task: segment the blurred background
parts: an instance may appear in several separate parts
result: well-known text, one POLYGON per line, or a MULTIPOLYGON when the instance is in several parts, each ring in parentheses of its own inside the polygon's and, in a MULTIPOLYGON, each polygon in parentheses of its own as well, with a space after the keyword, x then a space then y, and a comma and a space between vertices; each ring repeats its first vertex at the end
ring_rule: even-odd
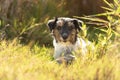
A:
MULTIPOLYGON (((55 16, 59 17, 63 16, 68 17, 78 16, 91 15, 105 12, 105 10, 101 7, 103 6, 107 6, 103 0, 0 0, 0 40, 12 40, 16 38, 21 43, 29 44, 31 45, 35 43, 39 43, 41 45, 51 45, 52 43, 52 39, 50 36, 50 32, 46 25, 47 21, 52 18, 57 17, 55 16)), ((108 0, 108 2, 113 2, 113 0, 108 0)))

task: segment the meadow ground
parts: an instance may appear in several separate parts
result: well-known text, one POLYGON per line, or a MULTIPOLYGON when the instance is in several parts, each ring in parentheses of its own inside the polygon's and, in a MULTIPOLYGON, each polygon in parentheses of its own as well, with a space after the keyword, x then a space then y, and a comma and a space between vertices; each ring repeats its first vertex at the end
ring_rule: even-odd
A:
POLYGON ((36 45, 33 45, 35 46, 31 48, 28 46, 26 46, 19 44, 15 41, 10 42, 2 41, 0 44, 0 80, 120 80, 120 75, 119 77, 120 71, 120 53, 119 55, 120 48, 120 44, 116 42, 116 43, 109 45, 107 52, 106 50, 106 55, 103 56, 99 58, 96 58, 93 54, 88 56, 84 59, 82 59, 79 57, 76 58, 78 59, 71 64, 72 65, 65 66, 64 64, 62 65, 57 64, 52 58, 53 49, 51 48, 44 47, 40 47, 36 45))

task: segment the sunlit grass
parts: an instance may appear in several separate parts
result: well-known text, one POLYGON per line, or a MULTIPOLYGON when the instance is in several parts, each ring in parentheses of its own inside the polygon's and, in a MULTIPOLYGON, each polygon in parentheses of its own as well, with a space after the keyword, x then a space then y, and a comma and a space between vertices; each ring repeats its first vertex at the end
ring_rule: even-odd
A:
POLYGON ((67 66, 63 64, 64 65, 60 65, 58 64, 53 60, 52 59, 53 50, 50 48, 44 47, 40 47, 36 45, 32 48, 31 48, 28 46, 26 46, 19 44, 15 41, 10 42, 2 41, 0 45, 0 80, 119 80, 120 78, 119 76, 120 72, 120 60, 119 51, 120 45, 119 43, 115 43, 108 46, 109 50, 105 53, 108 55, 105 55, 101 58, 93 58, 93 55, 89 55, 84 59, 77 57, 77 60, 73 62, 73 64, 67 66))

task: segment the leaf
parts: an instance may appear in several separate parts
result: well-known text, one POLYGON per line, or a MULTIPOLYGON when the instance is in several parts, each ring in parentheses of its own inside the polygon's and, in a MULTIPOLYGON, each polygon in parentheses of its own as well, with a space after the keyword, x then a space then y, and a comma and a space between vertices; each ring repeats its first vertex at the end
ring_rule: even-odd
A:
POLYGON ((82 17, 74 16, 74 17, 87 20, 100 22, 107 23, 108 23, 108 21, 98 18, 96 18, 89 16, 82 17))
POLYGON ((0 19, 0 27, 2 27, 2 21, 0 19))
POLYGON ((107 7, 102 7, 102 8, 111 12, 115 10, 112 9, 107 7))
POLYGON ((106 0, 103 1, 111 8, 114 8, 114 5, 110 3, 106 0))

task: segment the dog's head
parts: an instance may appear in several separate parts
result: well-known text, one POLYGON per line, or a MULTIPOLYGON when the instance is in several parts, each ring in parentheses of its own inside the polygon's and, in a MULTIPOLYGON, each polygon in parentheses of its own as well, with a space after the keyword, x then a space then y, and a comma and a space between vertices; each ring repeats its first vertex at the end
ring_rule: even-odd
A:
POLYGON ((63 43, 69 42, 74 44, 76 41, 77 37, 77 33, 81 30, 82 23, 83 22, 77 19, 71 18, 67 18, 59 17, 61 18, 56 18, 48 21, 48 26, 50 30, 53 34, 54 37, 56 41, 56 42, 60 43, 58 42, 65 42, 63 43))

